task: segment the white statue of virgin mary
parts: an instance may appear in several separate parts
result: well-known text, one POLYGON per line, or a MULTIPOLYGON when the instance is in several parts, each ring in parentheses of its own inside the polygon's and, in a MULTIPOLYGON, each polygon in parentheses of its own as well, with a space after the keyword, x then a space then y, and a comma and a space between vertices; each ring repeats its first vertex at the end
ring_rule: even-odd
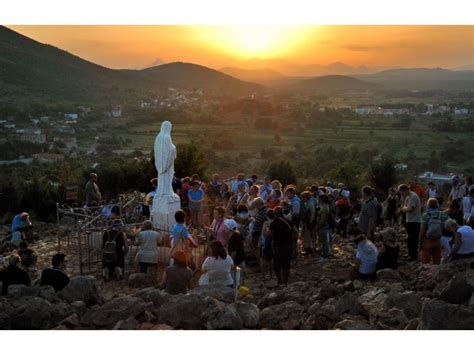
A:
POLYGON ((176 148, 173 144, 171 138, 171 132, 172 124, 168 121, 163 121, 160 131, 155 140, 154 148, 155 164, 158 174, 158 178, 156 194, 153 200, 152 215, 153 224, 157 228, 166 230, 170 230, 172 225, 175 223, 174 214, 177 210, 181 208, 179 195, 175 194, 172 188, 172 183, 174 175, 174 161, 177 155, 176 148))

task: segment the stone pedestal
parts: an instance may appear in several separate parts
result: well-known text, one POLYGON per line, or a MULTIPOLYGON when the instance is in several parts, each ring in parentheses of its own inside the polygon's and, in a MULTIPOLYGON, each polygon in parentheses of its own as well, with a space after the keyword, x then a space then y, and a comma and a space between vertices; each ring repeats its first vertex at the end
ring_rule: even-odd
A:
POLYGON ((174 193, 170 195, 155 195, 153 202, 151 214, 151 219, 154 227, 161 230, 171 231, 172 226, 176 223, 174 216, 177 210, 181 209, 181 204, 180 199, 178 195, 174 193))

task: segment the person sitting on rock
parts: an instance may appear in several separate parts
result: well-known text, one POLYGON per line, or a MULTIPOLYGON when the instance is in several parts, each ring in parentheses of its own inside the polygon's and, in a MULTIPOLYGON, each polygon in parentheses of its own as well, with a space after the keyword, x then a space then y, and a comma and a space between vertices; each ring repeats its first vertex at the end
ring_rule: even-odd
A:
POLYGON ((223 285, 232 287, 234 282, 232 276, 232 270, 234 263, 231 257, 227 252, 221 242, 217 241, 213 241, 210 245, 210 254, 203 263, 201 269, 203 274, 199 280, 199 285, 223 285))
POLYGON ((167 293, 173 295, 183 293, 187 293, 192 287, 192 282, 193 272, 187 265, 187 261, 186 254, 182 251, 178 249, 173 255, 174 264, 166 267, 162 277, 162 281, 161 288, 164 288, 167 293))
POLYGON ((474 231, 471 227, 467 225, 459 226, 457 222, 452 219, 448 219, 445 223, 445 229, 450 232, 454 233, 453 246, 450 255, 450 260, 464 259, 474 257, 474 231))
POLYGON ((376 270, 378 253, 376 246, 364 235, 360 234, 354 241, 357 247, 355 258, 356 258, 355 264, 351 264, 354 268, 353 279, 374 279, 376 270))
POLYGON ((32 238, 31 230, 33 226, 28 213, 26 212, 22 212, 14 217, 12 223, 12 236, 11 243, 17 247, 18 247, 22 239, 23 235, 29 240, 33 239, 32 238))
POLYGON ((26 268, 29 268, 36 267, 37 261, 37 255, 35 251, 33 249, 29 248, 28 244, 26 241, 22 241, 19 246, 18 255, 20 256, 21 260, 21 265, 26 268))
POLYGON ((117 219, 112 222, 112 226, 103 235, 102 248, 103 258, 103 276, 106 281, 110 279, 114 274, 118 280, 122 279, 125 262, 125 256, 128 250, 127 239, 124 232, 122 230, 123 226, 123 222, 121 219, 117 219))
POLYGON ((397 269, 398 267, 398 261, 400 250, 397 240, 396 231, 392 228, 386 228, 379 233, 382 238, 382 248, 378 252, 377 270, 386 269, 384 268, 397 269))
POLYGON ((142 228, 138 236, 137 240, 135 244, 139 246, 139 250, 136 257, 139 264, 141 273, 147 273, 149 267, 156 267, 158 260, 158 245, 161 240, 159 233, 153 230, 153 227, 151 221, 147 220, 143 222, 142 228))
POLYGON ((9 257, 8 262, 8 267, 4 270, 0 272, 0 280, 2 283, 2 295, 8 295, 8 286, 13 285, 21 284, 27 286, 31 286, 31 281, 29 276, 27 272, 23 270, 19 267, 20 261, 20 256, 14 254, 9 257))
POLYGON ((43 270, 40 281, 40 285, 43 286, 48 285, 52 286, 55 290, 57 292, 61 290, 68 284, 70 280, 65 271, 67 267, 68 260, 66 258, 66 254, 58 253, 53 256, 52 261, 52 267, 48 269, 43 270))

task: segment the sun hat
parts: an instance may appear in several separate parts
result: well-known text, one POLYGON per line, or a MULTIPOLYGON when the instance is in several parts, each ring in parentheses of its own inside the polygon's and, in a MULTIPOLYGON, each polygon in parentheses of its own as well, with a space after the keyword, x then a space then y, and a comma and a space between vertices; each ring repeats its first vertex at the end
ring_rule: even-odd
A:
POLYGON ((225 219, 224 221, 224 225, 228 230, 233 231, 238 228, 237 222, 233 219, 225 219))

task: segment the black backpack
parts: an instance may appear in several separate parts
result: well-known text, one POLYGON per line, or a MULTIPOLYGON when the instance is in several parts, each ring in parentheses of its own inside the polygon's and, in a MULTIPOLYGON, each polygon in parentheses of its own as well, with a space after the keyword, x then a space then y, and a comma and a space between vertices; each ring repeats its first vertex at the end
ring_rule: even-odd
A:
POLYGON ((118 258, 117 253, 117 251, 116 234, 110 236, 110 232, 107 232, 107 239, 104 245, 103 252, 103 257, 105 262, 116 262, 118 258))

